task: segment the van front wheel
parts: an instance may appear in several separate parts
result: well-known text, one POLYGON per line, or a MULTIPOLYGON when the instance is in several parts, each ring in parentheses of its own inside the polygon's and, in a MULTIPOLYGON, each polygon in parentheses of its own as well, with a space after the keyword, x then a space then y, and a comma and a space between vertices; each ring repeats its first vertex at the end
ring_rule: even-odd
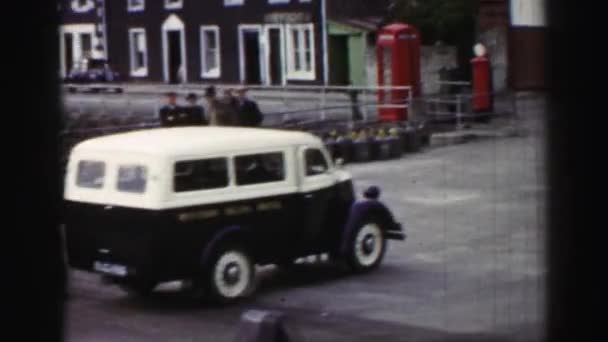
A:
POLYGON ((383 260, 386 250, 386 242, 382 228, 379 222, 373 219, 369 219, 361 223, 351 238, 348 256, 348 261, 352 269, 356 272, 364 272, 372 270, 378 267, 383 260))

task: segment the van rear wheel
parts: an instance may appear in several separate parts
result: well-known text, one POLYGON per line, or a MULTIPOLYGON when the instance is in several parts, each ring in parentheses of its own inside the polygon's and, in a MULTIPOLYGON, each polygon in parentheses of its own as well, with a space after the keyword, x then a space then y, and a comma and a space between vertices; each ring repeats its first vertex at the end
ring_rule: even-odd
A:
POLYGON ((254 265, 251 258, 243 248, 235 245, 229 245, 225 247, 220 248, 210 264, 210 268, 207 275, 207 282, 210 296, 213 301, 222 304, 229 304, 247 296, 252 287, 255 272, 254 265))

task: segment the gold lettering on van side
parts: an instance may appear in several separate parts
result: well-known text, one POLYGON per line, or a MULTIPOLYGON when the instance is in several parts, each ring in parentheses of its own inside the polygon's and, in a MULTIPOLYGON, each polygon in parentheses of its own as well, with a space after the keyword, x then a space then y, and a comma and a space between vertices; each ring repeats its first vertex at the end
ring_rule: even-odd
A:
POLYGON ((244 205, 243 206, 239 206, 227 207, 225 210, 225 214, 228 216, 233 216, 247 214, 252 212, 252 208, 248 206, 244 205))
POLYGON ((179 214, 178 219, 183 222, 185 222, 197 220, 201 220, 213 218, 219 216, 219 210, 215 209, 210 209, 212 210, 206 210, 179 214))
POLYGON ((278 210, 282 208, 282 203, 279 201, 271 201, 269 202, 262 202, 257 204, 257 210, 260 211, 278 210))

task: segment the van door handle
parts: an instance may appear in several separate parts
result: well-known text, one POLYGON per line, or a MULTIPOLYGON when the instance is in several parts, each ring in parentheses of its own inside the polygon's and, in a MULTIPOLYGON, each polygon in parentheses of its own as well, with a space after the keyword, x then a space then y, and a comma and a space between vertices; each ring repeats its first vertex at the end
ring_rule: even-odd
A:
POLYGON ((310 199, 314 197, 314 195, 312 194, 306 194, 305 197, 306 199, 310 199))

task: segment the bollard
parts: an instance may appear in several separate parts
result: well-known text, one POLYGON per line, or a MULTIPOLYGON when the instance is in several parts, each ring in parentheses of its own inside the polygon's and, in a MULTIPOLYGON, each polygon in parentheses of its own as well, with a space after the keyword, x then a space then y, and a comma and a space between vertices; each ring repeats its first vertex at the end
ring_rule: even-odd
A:
POLYGON ((343 159, 344 164, 350 163, 353 159, 352 154, 353 156, 353 139, 346 133, 339 136, 336 140, 338 152, 339 157, 343 159))
POLYGON ((405 129, 403 130, 404 142, 404 152, 417 152, 419 148, 419 143, 416 129, 411 123, 407 123, 405 129))
POLYGON ((392 155, 391 154, 391 143, 385 133, 384 129, 380 129, 377 134, 375 138, 376 152, 376 159, 380 160, 384 160, 391 159, 392 155))
POLYGON ((275 311, 249 310, 242 315, 239 325, 235 342, 295 342, 300 340, 286 325, 286 317, 282 312, 275 311))
POLYGON ((390 152, 391 158, 399 158, 402 156, 403 152, 403 145, 401 137, 399 135, 399 131, 397 127, 392 127, 389 131, 389 136, 387 140, 389 141, 390 147, 390 152))
POLYGON ((337 149, 336 134, 338 134, 334 131, 333 131, 329 133, 329 135, 324 139, 324 143, 327 149, 331 156, 332 160, 336 160, 338 152, 337 149))
POLYGON ((361 131, 353 141, 353 162, 365 162, 370 161, 371 157, 371 150, 369 141, 364 131, 361 131))

